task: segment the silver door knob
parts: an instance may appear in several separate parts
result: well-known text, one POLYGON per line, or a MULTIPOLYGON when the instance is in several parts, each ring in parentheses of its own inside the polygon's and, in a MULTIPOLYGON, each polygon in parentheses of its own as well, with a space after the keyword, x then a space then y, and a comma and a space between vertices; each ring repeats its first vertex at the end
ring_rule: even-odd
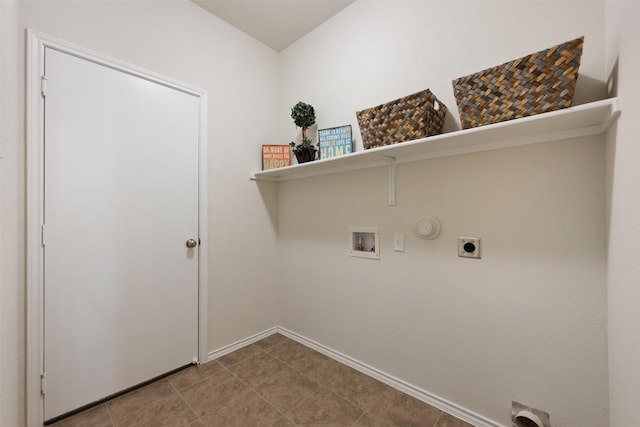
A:
POLYGON ((189 248, 195 248, 197 245, 197 241, 193 239, 188 239, 186 242, 186 247, 189 248))

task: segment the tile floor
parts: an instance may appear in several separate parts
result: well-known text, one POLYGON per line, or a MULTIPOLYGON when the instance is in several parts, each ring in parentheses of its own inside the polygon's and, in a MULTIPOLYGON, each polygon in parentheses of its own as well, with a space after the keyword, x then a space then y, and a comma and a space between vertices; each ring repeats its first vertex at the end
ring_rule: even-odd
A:
POLYGON ((276 334, 208 363, 191 367, 96 407, 54 424, 55 427, 69 427, 88 426, 95 427, 180 426, 199 427, 208 426, 241 427, 317 426, 388 427, 470 427, 471 425, 407 395, 290 339, 280 334, 276 334))

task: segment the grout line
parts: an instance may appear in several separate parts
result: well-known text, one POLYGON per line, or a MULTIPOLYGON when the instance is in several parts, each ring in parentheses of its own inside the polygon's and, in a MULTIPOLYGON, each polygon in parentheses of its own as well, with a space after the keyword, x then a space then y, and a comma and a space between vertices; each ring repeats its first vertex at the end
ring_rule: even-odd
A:
POLYGON ((251 391, 253 391, 261 399, 269 405, 269 407, 273 408, 281 417, 291 422, 292 424, 297 426, 298 424, 288 417, 285 413, 281 411, 277 408, 274 405, 252 388, 251 387, 251 391))
MULTIPOLYGON (((268 350, 282 344, 278 343, 264 349, 261 349, 257 352, 231 365, 227 366, 223 365, 217 358, 206 363, 216 362, 223 370, 227 372, 244 385, 248 391, 252 392, 265 402, 281 416, 289 420, 286 416, 256 391, 254 387, 251 386, 232 371, 231 368, 263 353, 276 360, 277 360, 267 353, 268 350)), ((227 404, 240 398, 240 395, 228 401, 227 404)), ((204 379, 185 387, 185 389, 205 380, 204 379)), ((211 411, 207 411, 207 413, 214 412, 220 408, 218 407, 211 411)), ((199 421, 203 424, 203 422, 196 412, 199 421)), ((205 379, 207 379, 215 376, 214 374, 205 379)), ((194 413, 193 409, 189 406, 194 413)), ((255 344, 253 343, 248 345, 255 344)))
MULTIPOLYGON (((354 424, 367 413, 377 419, 381 418, 370 413, 368 409, 351 400, 350 398, 343 396, 339 393, 328 388, 328 385, 332 383, 339 374, 335 373, 325 384, 318 383, 320 387, 310 396, 304 399, 293 407, 290 409, 301 406, 315 395, 321 387, 363 411, 354 424)), ((371 379, 381 383, 386 387, 396 390, 395 388, 366 373, 357 370, 343 362, 330 357, 332 361, 351 369, 371 379)), ((438 427, 438 424, 445 413, 445 412, 438 408, 434 407, 439 410, 440 414, 432 427, 438 427)), ((292 340, 315 352, 322 354, 323 353, 303 343, 296 340, 292 340)), ((384 398, 382 392, 380 392, 371 407, 373 407, 384 398)), ((297 370, 285 362, 281 361, 283 363, 291 369, 309 379, 304 373, 297 370)), ((401 390, 397 390, 402 394, 412 398, 416 398, 401 390)), ((423 403, 432 407, 434 406, 429 403, 421 401, 423 403)), ((302 359, 306 358, 305 355, 302 359)))
MULTIPOLYGON (((313 380, 304 373, 295 368, 286 362, 268 353, 268 351, 279 345, 282 345, 286 342, 282 342, 263 350, 266 354, 293 371, 297 374, 302 376, 318 386, 312 393, 288 409, 289 412, 296 408, 303 406, 317 395, 319 391, 324 390, 362 411, 354 423, 362 417, 367 411, 367 409, 361 406, 327 387, 338 375, 338 373, 334 373, 324 384, 318 381, 313 380)), ((295 422, 284 413, 275 408, 270 402, 261 396, 259 396, 285 418, 295 424, 295 422)), ((300 344, 314 353, 323 354, 303 344, 299 343, 300 344)), ((342 363, 331 359, 332 364, 334 362, 347 366, 342 363)), ((307 354, 300 359, 295 360, 302 360, 308 357, 307 354)), ((296 342, 294 339, 290 341, 296 342)))
POLYGON ((329 384, 332 383, 335 378, 334 376, 332 379, 328 381, 325 385, 321 384, 320 386, 329 392, 338 397, 346 402, 363 411, 363 414, 368 411, 367 408, 364 407, 353 401, 349 398, 340 394, 340 393, 329 388, 328 387, 329 384))
POLYGON ((333 391, 322 385, 320 386, 336 397, 342 400, 356 408, 361 410, 362 412, 359 416, 354 422, 355 424, 367 411, 367 409, 361 406, 347 398, 348 397, 343 396, 337 392, 333 391))
MULTIPOLYGON (((270 351, 277 347, 285 344, 290 339, 286 337, 287 339, 266 348, 262 350, 264 354, 288 368, 301 375, 301 373, 290 366, 285 362, 270 354, 270 351)), ((265 402, 272 408, 283 418, 291 422, 292 424, 297 426, 298 424, 285 413, 276 407, 258 392, 255 387, 249 386, 250 390, 256 394, 265 402)), ((303 400, 289 409, 292 409, 308 399, 310 396, 308 398, 302 399, 303 400)), ((266 380, 275 376, 279 374, 278 372, 259 383, 263 384, 266 380)), ((317 391, 315 389, 314 393, 317 391)))
MULTIPOLYGON (((194 410, 181 393, 180 391, 175 385, 168 381, 171 386, 174 390, 174 391, 191 411, 195 416, 197 421, 202 424, 202 420, 198 413, 194 410)), ((191 385, 187 387, 185 387, 185 389, 192 386, 191 385)), ((194 422, 190 424, 192 425, 196 422, 194 422)))
POLYGON ((365 410, 351 425, 352 426, 357 424, 365 415, 368 411, 365 410))
POLYGON ((105 408, 107 412, 109 419, 111 423, 112 427, 116 427, 116 425, 111 413, 107 404, 108 403, 104 403, 105 408))
MULTIPOLYGON (((284 344, 281 342, 261 350, 255 354, 246 358, 235 364, 228 367, 226 367, 220 363, 220 365, 232 375, 244 384, 246 385, 247 389, 255 394, 270 407, 281 417, 291 422, 292 424, 297 425, 294 421, 287 417, 285 413, 281 411, 277 408, 257 391, 255 387, 250 385, 245 381, 240 378, 233 372, 229 368, 237 365, 245 361, 262 353, 266 355, 288 367, 285 363, 268 353, 268 351, 282 344, 284 344)), ((278 374, 277 373, 267 378, 267 379, 278 374)), ((263 380, 260 384, 264 383, 263 380)))
POLYGON ((444 412, 468 424, 481 427, 505 427, 466 408, 461 407, 439 396, 435 395, 409 383, 370 366, 360 361, 283 327, 278 325, 278 332, 288 338, 323 354, 340 363, 374 379, 375 379, 403 394, 407 395, 444 412))
MULTIPOLYGON (((320 392, 325 391, 359 409, 361 413, 351 425, 353 426, 363 419, 367 414, 373 418, 383 420, 370 412, 384 397, 382 392, 378 393, 371 405, 360 405, 337 391, 332 390, 328 387, 340 376, 340 372, 322 363, 317 366, 322 369, 326 368, 327 380, 323 382, 313 380, 305 374, 272 354, 274 350, 290 341, 299 344, 313 352, 305 355, 299 359, 295 359, 296 362, 306 360, 312 353, 324 354, 316 349, 282 334, 286 339, 264 348, 227 367, 217 360, 212 360, 206 363, 215 362, 223 369, 218 374, 225 371, 238 381, 242 383, 246 390, 256 395, 274 411, 273 415, 297 425, 291 417, 287 415, 297 408, 302 408, 320 392), (301 376, 317 386, 311 393, 285 411, 280 410, 258 392, 257 388, 272 377, 280 374, 283 370, 279 370, 274 374, 269 376, 259 375, 262 380, 253 385, 242 379, 230 369, 262 354, 281 364, 285 368, 301 376)), ((189 409, 196 418, 190 425, 192 426, 198 423, 203 424, 203 419, 194 409, 185 398, 178 387, 166 377, 155 382, 165 381, 170 385, 172 392, 177 394, 180 399, 189 409)), ((217 374, 210 374, 181 389, 186 390, 202 382, 215 378, 217 374)), ((104 404, 112 427, 116 427, 116 423, 107 403, 104 404)), ((438 427, 446 413, 440 409, 440 413, 432 427, 438 427)), ((329 357, 332 362, 351 369, 353 368, 343 362, 329 357)), ((354 369, 357 372, 365 376, 382 383, 387 387, 394 388, 367 374, 354 369)), ((242 398, 244 391, 224 404, 224 405, 242 398)), ((206 411, 206 415, 219 410, 222 406, 214 406, 211 411, 206 411)), ((148 404, 153 404, 165 398, 153 400, 148 404)), ((398 390, 406 396, 414 397, 404 391, 398 390)), ((186 369, 200 369, 198 367, 186 369)))

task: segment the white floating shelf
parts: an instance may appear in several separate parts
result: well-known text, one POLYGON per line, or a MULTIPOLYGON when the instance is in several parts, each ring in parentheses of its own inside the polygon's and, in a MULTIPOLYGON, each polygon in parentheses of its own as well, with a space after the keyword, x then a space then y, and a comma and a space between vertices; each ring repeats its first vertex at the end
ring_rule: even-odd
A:
MULTIPOLYGON (((391 165, 414 161, 497 149, 600 134, 605 132, 620 113, 620 101, 618 97, 576 106, 565 109, 475 128, 457 131, 403 143, 356 152, 346 155, 282 168, 256 172, 250 175, 251 180, 282 181, 342 172, 366 168, 391 165)), ((392 197, 390 193, 390 205, 392 197)))

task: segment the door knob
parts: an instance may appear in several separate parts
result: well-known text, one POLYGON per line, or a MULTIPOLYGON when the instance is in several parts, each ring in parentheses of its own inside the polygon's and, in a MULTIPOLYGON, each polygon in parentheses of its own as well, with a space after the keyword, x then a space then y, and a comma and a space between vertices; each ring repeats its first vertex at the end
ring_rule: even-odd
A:
POLYGON ((197 245, 197 241, 193 239, 188 239, 186 242, 186 247, 189 248, 195 248, 197 245))

